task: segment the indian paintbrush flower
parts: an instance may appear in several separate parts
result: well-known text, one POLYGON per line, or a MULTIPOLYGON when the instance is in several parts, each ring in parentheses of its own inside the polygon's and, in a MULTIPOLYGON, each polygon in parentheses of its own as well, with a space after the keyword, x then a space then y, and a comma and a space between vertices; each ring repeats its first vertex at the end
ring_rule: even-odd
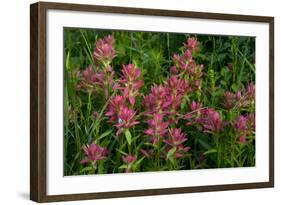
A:
POLYGON ((185 153, 189 151, 190 149, 190 147, 185 147, 183 143, 188 140, 187 135, 182 132, 180 128, 172 128, 169 130, 169 134, 168 139, 163 140, 170 148, 169 147, 168 152, 172 149, 174 148, 175 150, 173 154, 174 158, 180 158, 184 157, 185 153))
POLYGON ((239 142, 244 143, 248 142, 247 141, 247 137, 252 135, 255 130, 255 115, 252 113, 246 115, 245 116, 243 115, 238 116, 237 120, 236 118, 235 126, 237 135, 239 138, 239 142))
POLYGON ((130 65, 125 65, 123 66, 121 79, 119 81, 120 85, 115 89, 121 90, 124 97, 125 96, 127 98, 132 106, 135 104, 135 98, 138 94, 139 89, 145 84, 141 78, 141 71, 140 69, 135 67, 134 64, 128 64, 130 65))
POLYGON ((108 35, 102 39, 100 39, 96 42, 96 46, 93 55, 94 59, 98 60, 100 62, 104 63, 105 66, 110 64, 110 63, 116 55, 116 52, 114 48, 115 39, 114 38, 112 35, 108 35))
POLYGON ((122 159, 124 163, 125 163, 127 167, 126 166, 125 172, 128 173, 133 171, 132 168, 133 163, 137 160, 137 156, 132 155, 128 155, 126 156, 122 156, 122 159))
POLYGON ((181 129, 179 128, 171 128, 169 132, 170 136, 169 134, 169 139, 167 140, 162 140, 166 143, 172 146, 177 146, 188 140, 187 136, 185 135, 187 134, 182 133, 181 129))
POLYGON ((153 143, 153 144, 158 143, 159 139, 165 136, 166 132, 167 132, 167 128, 169 124, 169 122, 164 122, 162 114, 153 114, 153 115, 152 119, 148 121, 149 127, 144 133, 149 136, 150 136, 153 143))
POLYGON ((188 38, 186 43, 184 45, 186 49, 193 51, 198 51, 199 49, 199 43, 196 38, 192 37, 191 37, 189 38, 188 38))
POLYGON ((207 109, 203 111, 204 115, 202 118, 203 126, 206 131, 217 132, 221 131, 223 128, 224 124, 222 119, 220 113, 210 108, 207 109))
POLYGON ((165 87, 161 85, 157 86, 153 86, 151 89, 151 92, 146 96, 144 98, 144 103, 146 107, 147 111, 146 113, 149 114, 162 114, 166 112, 170 104, 169 99, 168 101, 167 91, 166 87, 165 87))
POLYGON ((125 130, 130 128, 139 123, 140 122, 136 121, 136 112, 132 109, 129 108, 125 106, 120 109, 120 114, 118 116, 118 123, 114 125, 118 128, 117 135, 117 136, 125 130))
POLYGON ((127 105, 125 104, 126 98, 123 96, 117 95, 113 97, 112 98, 108 107, 108 111, 104 114, 109 117, 111 118, 109 120, 111 123, 118 122, 118 119, 121 113, 122 108, 127 105))
POLYGON ((87 157, 79 162, 82 164, 90 162, 94 163, 98 161, 106 159, 108 154, 108 151, 104 148, 100 146, 95 143, 90 144, 92 145, 83 146, 83 149, 86 156, 87 157))

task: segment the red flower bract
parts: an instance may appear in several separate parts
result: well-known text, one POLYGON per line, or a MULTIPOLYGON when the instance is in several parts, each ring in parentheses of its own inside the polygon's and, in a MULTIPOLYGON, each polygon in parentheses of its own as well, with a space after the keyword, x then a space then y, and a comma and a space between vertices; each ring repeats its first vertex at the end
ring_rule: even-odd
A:
POLYGON ((117 133, 115 134, 119 135, 123 130, 128 129, 133 126, 140 123, 135 119, 136 112, 133 110, 128 108, 128 107, 125 106, 120 109, 120 114, 118 116, 118 123, 115 125, 118 129, 117 133))
POLYGON ((235 123, 235 125, 238 131, 243 132, 250 132, 254 130, 255 130, 255 115, 253 114, 249 114, 244 116, 242 115, 240 115, 237 119, 235 123))
POLYGON ((80 161, 80 163, 95 162, 101 160, 106 159, 108 152, 105 148, 101 147, 94 143, 92 143, 92 144, 88 146, 84 146, 83 149, 86 156, 86 158, 80 161))
POLYGON ((87 90, 88 91, 93 91, 95 88, 95 86, 101 87, 103 88, 104 83, 105 79, 105 76, 103 72, 95 72, 91 66, 88 66, 86 69, 81 72, 79 72, 79 75, 81 79, 79 84, 79 88, 82 88, 87 90))
POLYGON ((126 98, 124 96, 116 95, 111 99, 108 110, 105 114, 106 116, 110 117, 110 119, 109 121, 113 123, 114 122, 118 122, 118 118, 121 113, 122 108, 127 105, 125 105, 126 98))
POLYGON ((109 35, 103 38, 104 39, 99 39, 96 43, 96 47, 93 54, 94 58, 101 62, 104 62, 105 64, 109 64, 116 55, 116 50, 115 52, 114 46, 115 40, 113 36, 109 35))
POLYGON ((138 91, 144 84, 143 80, 141 78, 141 70, 137 68, 132 64, 128 64, 130 65, 125 65, 123 66, 121 79, 119 80, 120 86, 117 86, 116 89, 118 89, 122 91, 124 96, 129 99, 130 104, 133 105, 135 104, 135 98, 138 94, 138 91))
POLYGON ((158 86, 153 86, 151 89, 151 93, 144 97, 144 103, 147 109, 147 114, 154 114, 159 113, 157 114, 162 114, 167 111, 167 109, 170 104, 170 103, 168 100, 167 90, 165 86, 160 85, 158 86))
POLYGON ((186 134, 182 133, 181 129, 179 128, 171 128, 173 129, 169 130, 169 138, 166 140, 162 140, 170 147, 171 147, 168 151, 173 148, 175 147, 174 158, 180 158, 184 157, 185 153, 189 151, 190 149, 190 147, 185 147, 183 143, 188 140, 186 134))
POLYGON ((186 48, 192 51, 197 51, 199 48, 199 43, 196 38, 192 37, 191 37, 189 38, 188 38, 186 43, 184 45, 186 48))
POLYGON ((133 155, 128 155, 126 156, 122 156, 122 158, 123 162, 127 164, 131 164, 137 160, 137 157, 133 155))
POLYGON ((183 133, 182 132, 180 128, 172 128, 170 131, 170 136, 169 134, 170 138, 167 140, 162 140, 166 143, 172 146, 177 146, 188 140, 187 136, 183 133))
POLYGON ((220 113, 210 108, 205 110, 204 111, 204 117, 202 118, 203 126, 207 131, 218 132, 222 130, 223 128, 223 122, 220 113))
POLYGON ((247 123, 247 118, 241 115, 241 116, 238 117, 236 124, 236 128, 240 131, 242 131, 246 129, 247 123))
POLYGON ((126 173, 131 172, 133 171, 132 167, 133 163, 137 160, 137 156, 132 155, 128 155, 126 156, 122 156, 123 163, 124 162, 127 166, 127 168, 125 170, 126 173))
POLYGON ((150 127, 145 132, 145 134, 150 136, 152 137, 152 141, 153 143, 157 143, 159 141, 159 137, 161 137, 165 136, 166 132, 167 132, 167 128, 169 124, 169 122, 164 122, 163 119, 163 115, 161 114, 153 114, 153 119, 148 121, 148 123, 150 127))

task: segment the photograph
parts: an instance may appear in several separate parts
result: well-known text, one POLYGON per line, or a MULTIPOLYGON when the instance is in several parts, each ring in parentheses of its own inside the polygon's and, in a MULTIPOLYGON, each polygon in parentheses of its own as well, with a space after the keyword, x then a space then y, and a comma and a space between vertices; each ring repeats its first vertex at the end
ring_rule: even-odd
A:
POLYGON ((30 199, 37 202, 49 202, 176 194, 217 191, 265 188, 274 187, 274 17, 207 12, 130 7, 44 2, 38 2, 30 6, 30 161, 30 199))
POLYGON ((255 54, 256 38, 252 36, 220 35, 185 33, 161 32, 64 27, 63 32, 63 95, 63 150, 64 154, 63 165, 64 176, 110 174, 124 173, 211 169, 242 167, 254 167, 256 163, 255 134, 255 91, 256 63, 255 54))

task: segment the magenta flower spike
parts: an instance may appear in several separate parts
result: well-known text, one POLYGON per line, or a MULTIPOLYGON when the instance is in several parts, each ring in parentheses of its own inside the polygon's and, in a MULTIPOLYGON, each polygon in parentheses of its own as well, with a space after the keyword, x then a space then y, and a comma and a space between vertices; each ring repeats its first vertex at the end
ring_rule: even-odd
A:
POLYGON ((122 156, 123 163, 124 162, 127 166, 127 168, 125 170, 126 173, 132 172, 133 171, 132 168, 133 163, 137 160, 137 156, 132 155, 128 155, 126 156, 122 156))
POLYGON ((241 115, 236 119, 235 125, 236 131, 238 138, 238 140, 239 142, 244 144, 247 143, 247 138, 253 134, 253 131, 255 131, 255 115, 252 113, 246 115, 245 116, 241 115))
POLYGON ((242 115, 238 117, 236 121, 235 126, 239 132, 250 132, 254 130, 255 130, 255 115, 252 113, 249 114, 245 116, 242 115))
POLYGON ((81 79, 80 81, 79 88, 81 88, 85 89, 89 91, 94 91, 92 90, 96 87, 95 86, 103 87, 103 83, 105 79, 105 75, 102 72, 100 73, 94 71, 91 66, 90 66, 81 72, 79 72, 79 75, 81 79))
POLYGON ((223 128, 223 122, 220 114, 218 113, 220 112, 214 111, 215 110, 209 108, 204 111, 205 117, 203 120, 203 126, 206 130, 214 132, 218 132, 222 130, 223 128))
POLYGON ((125 65, 123 66, 121 79, 119 81, 120 85, 115 88, 118 89, 122 91, 124 96, 127 98, 132 106, 135 104, 135 98, 138 94, 138 90, 144 85, 144 81, 141 78, 141 70, 137 68, 132 64, 128 64, 130 65, 125 65))
POLYGON ((185 146, 181 144, 177 146, 176 149, 175 154, 175 158, 182 158, 185 156, 185 152, 186 153, 192 148, 188 147, 185 147, 185 146))
POLYGON ((167 87, 166 85, 167 95, 167 102, 169 102, 169 108, 167 114, 171 115, 170 116, 170 119, 177 123, 177 118, 176 120, 175 116, 181 104, 183 95, 187 94, 191 91, 189 82, 178 78, 177 76, 171 76, 167 81, 167 87))
POLYGON ((159 138, 160 137, 164 137, 167 131, 167 127, 169 126, 169 122, 164 122, 163 119, 163 115, 161 114, 153 114, 153 119, 148 121, 149 127, 144 133, 152 138, 152 141, 154 144, 158 142, 159 138))
POLYGON ((243 135, 239 137, 239 142, 245 144, 247 141, 246 136, 243 135))
POLYGON ((190 86, 189 82, 178 78, 179 77, 172 75, 167 81, 167 90, 170 94, 174 96, 179 95, 188 94, 190 91, 190 86))
POLYGON ((185 152, 186 154, 190 149, 190 147, 185 147, 183 143, 188 140, 186 134, 182 133, 181 129, 179 128, 173 128, 169 130, 169 134, 168 139, 163 140, 169 147, 167 150, 167 152, 173 148, 175 148, 176 149, 174 153, 174 158, 181 158, 185 156, 185 152))
POLYGON ((112 35, 109 35, 103 38, 104 39, 99 39, 96 43, 96 47, 93 54, 94 58, 98 60, 100 62, 107 62, 108 65, 116 55, 116 52, 114 48, 115 39, 114 38, 112 35))
POLYGON ((195 51, 199 49, 199 43, 196 38, 192 37, 188 38, 186 43, 184 44, 185 48, 191 50, 191 51, 195 51))
POLYGON ((122 158, 123 162, 129 165, 130 164, 134 163, 137 159, 137 157, 133 155, 129 155, 125 156, 122 156, 122 158))
POLYGON ((96 162, 107 158, 108 152, 105 148, 101 147, 94 143, 90 144, 92 145, 83 146, 83 149, 86 156, 87 157, 79 162, 82 164, 90 162, 96 162))
POLYGON ((172 146, 177 146, 188 140, 187 136, 185 135, 187 134, 182 133, 181 129, 179 128, 172 128, 169 133, 170 133, 170 138, 167 140, 162 140, 166 143, 172 146))
POLYGON ((247 125, 249 129, 254 130, 255 130, 255 114, 253 113, 251 113, 246 116, 247 120, 247 125))
POLYGON ((190 109, 193 111, 197 110, 202 108, 202 104, 198 102, 198 103, 194 101, 192 101, 192 103, 190 105, 190 109))
POLYGON ((91 66, 88 67, 84 70, 82 72, 82 76, 85 81, 91 83, 93 81, 95 73, 91 66))
POLYGON ((167 111, 168 106, 169 108, 170 102, 168 99, 168 95, 166 87, 160 85, 158 86, 153 86, 151 89, 151 93, 144 97, 144 103, 147 109, 147 114, 155 114, 157 113, 162 114, 167 111))
POLYGON ((255 85, 251 83, 247 86, 247 91, 249 99, 254 99, 255 97, 255 85))
POLYGON ((236 124, 236 128, 240 131, 244 131, 246 129, 247 125, 247 118, 241 115, 241 116, 238 117, 236 124))
POLYGON ((126 129, 128 129, 139 123, 135 118, 136 112, 133 110, 128 108, 128 107, 125 106, 120 109, 120 113, 118 117, 118 122, 115 126, 118 128, 117 135, 118 135, 124 131, 126 129))
POLYGON ((126 102, 126 98, 123 96, 117 95, 112 98, 108 107, 108 111, 104 114, 109 117, 110 117, 109 121, 113 123, 114 122, 118 122, 118 118, 121 113, 122 108, 127 105, 124 103, 126 102))
MULTIPOLYGON (((223 104, 226 109, 231 109, 236 105, 234 104, 238 101, 236 101, 236 97, 235 94, 232 93, 228 91, 224 93, 224 104, 223 104)), ((240 93, 239 95, 241 95, 241 91, 240 93)), ((240 97, 242 96, 238 96, 240 97)))

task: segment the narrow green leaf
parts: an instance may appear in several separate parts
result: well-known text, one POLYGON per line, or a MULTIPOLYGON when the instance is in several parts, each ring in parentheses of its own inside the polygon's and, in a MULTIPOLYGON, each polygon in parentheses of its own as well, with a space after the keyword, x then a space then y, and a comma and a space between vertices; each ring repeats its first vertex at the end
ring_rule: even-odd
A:
POLYGON ((120 166, 119 165, 119 169, 126 169, 128 165, 124 164, 120 166))
POLYGON ((173 156, 176 150, 176 147, 173 147, 173 148, 169 150, 167 154, 167 158, 174 164, 174 157, 173 156))
POLYGON ((105 132, 100 135, 97 139, 98 140, 99 140, 107 136, 112 133, 112 130, 109 130, 105 132))
POLYGON ((122 151, 123 150, 116 149, 118 152, 124 155, 126 155, 128 154, 122 151))
POLYGON ((146 156, 142 157, 141 159, 137 160, 135 164, 138 165, 142 162, 145 157, 146 156))
POLYGON ((83 173, 84 172, 88 172, 93 170, 93 167, 89 166, 84 168, 80 171, 83 173))
POLYGON ((209 150, 205 152, 204 151, 204 155, 213 154, 211 153, 216 153, 218 151, 215 149, 211 149, 209 150))
POLYGON ((125 132, 126 139, 129 145, 131 145, 132 139, 132 137, 130 131, 127 129, 125 132))

